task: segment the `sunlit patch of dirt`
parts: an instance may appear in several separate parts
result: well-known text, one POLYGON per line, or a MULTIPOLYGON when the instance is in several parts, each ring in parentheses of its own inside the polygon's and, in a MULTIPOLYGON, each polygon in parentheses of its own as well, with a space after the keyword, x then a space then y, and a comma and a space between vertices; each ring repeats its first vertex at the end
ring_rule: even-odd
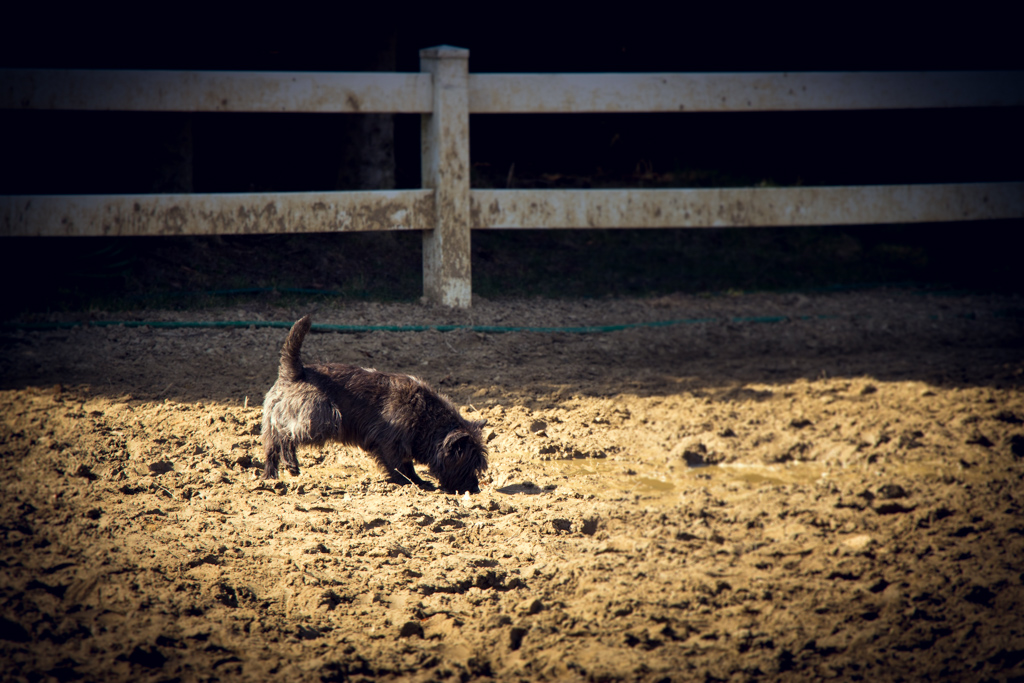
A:
MULTIPOLYGON (((416 373, 452 396, 468 418, 485 418, 491 466, 477 496, 456 496, 387 483, 364 453, 340 446, 300 449, 301 475, 260 482, 260 402, 273 380, 284 330, 98 329, 4 333, 1 398, 0 660, 12 680, 143 680, 233 678, 248 680, 663 680, 839 677, 843 679, 1000 678, 1024 663, 1024 416, 1022 326, 1009 299, 880 292, 841 296, 492 304, 483 302, 469 313, 410 306, 369 305, 315 312, 316 323, 606 324, 645 319, 716 319, 711 322, 592 335, 451 333, 311 335, 306 356, 416 373), (757 315, 783 315, 783 323, 736 322, 757 315)), ((241 319, 237 310, 203 314, 241 319)))

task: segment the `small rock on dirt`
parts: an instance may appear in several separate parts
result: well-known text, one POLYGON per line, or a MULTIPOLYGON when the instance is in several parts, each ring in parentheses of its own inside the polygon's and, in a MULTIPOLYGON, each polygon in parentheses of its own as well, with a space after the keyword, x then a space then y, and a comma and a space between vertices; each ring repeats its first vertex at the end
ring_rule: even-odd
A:
POLYGON ((898 499, 907 497, 907 492, 900 485, 894 484, 886 484, 878 489, 878 496, 883 499, 898 499))

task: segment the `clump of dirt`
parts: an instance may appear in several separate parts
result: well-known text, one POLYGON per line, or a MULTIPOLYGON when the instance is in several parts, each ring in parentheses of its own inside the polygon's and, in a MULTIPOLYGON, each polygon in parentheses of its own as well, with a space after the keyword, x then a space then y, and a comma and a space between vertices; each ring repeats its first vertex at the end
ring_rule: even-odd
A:
MULTIPOLYGON (((562 302, 485 302, 463 312, 410 305, 365 304, 314 311, 315 322, 345 324, 446 324, 574 326, 665 320, 692 322, 598 334, 441 332, 311 335, 303 348, 306 356, 417 374, 449 394, 471 418, 486 417, 491 466, 477 496, 454 496, 386 483, 364 453, 338 446, 300 450, 301 476, 261 483, 260 402, 274 378, 283 329, 107 328, 4 332, 0 374, 2 493, 0 660, 11 679, 206 680, 219 677, 258 680, 620 680, 804 678, 995 678, 1013 676, 1024 663, 1024 488, 1024 323, 1013 297, 937 296, 882 290, 855 294, 562 302)), ((228 310, 145 313, 151 319, 295 319, 306 310, 228 310)))

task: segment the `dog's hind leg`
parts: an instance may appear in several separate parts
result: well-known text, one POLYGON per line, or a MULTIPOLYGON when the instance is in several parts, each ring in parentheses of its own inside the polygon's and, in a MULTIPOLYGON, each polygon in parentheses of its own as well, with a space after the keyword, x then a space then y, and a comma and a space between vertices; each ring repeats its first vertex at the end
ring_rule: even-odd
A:
POLYGON ((268 425, 263 432, 261 437, 263 444, 265 463, 262 479, 278 479, 279 467, 283 464, 293 476, 299 475, 299 467, 296 454, 297 443, 286 434, 268 425))
POLYGON ((265 431, 262 436, 265 464, 262 479, 274 479, 278 478, 278 470, 281 459, 282 444, 279 435, 273 431, 265 431))
POLYGON ((285 465, 292 476, 299 476, 300 470, 296 454, 296 444, 290 440, 286 440, 281 447, 281 452, 285 465))

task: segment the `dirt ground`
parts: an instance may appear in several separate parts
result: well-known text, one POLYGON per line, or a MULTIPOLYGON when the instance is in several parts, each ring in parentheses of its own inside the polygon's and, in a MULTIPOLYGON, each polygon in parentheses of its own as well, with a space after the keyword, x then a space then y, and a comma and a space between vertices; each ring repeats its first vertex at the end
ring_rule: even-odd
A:
MULTIPOLYGON (((486 417, 491 466, 477 496, 454 496, 386 483, 365 454, 340 447, 299 450, 303 473, 272 484, 258 481, 260 404, 273 379, 285 330, 99 327, 47 330, 1 329, 0 678, 7 680, 584 680, 1024 680, 1024 302, 1012 296, 936 295, 904 289, 860 293, 567 301, 477 302, 469 313, 409 304, 317 305, 314 323, 570 326, 673 320, 691 322, 595 334, 443 332, 322 333, 306 338, 304 356, 417 374, 448 394, 472 418, 486 417)), ((186 313, 146 311, 146 320, 293 320, 308 311, 253 306, 186 313)))

